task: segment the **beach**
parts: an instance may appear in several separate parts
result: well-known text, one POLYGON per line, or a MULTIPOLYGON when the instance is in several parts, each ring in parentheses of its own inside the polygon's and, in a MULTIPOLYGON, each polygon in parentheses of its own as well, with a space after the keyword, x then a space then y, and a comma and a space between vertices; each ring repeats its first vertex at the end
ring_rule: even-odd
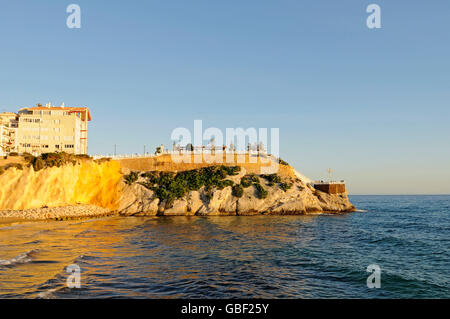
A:
POLYGON ((0 211, 0 219, 9 220, 66 220, 84 218, 100 217, 112 215, 113 213, 110 209, 101 207, 94 205, 81 204, 79 205, 74 205, 58 207, 49 207, 20 210, 4 210, 0 211))

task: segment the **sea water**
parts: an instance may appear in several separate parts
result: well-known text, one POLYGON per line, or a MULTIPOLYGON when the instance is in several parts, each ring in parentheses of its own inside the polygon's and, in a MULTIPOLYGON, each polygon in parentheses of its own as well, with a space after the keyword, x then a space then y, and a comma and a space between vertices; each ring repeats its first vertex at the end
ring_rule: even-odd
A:
POLYGON ((360 211, 354 213, 334 215, 294 216, 168 217, 112 217, 78 221, 18 222, 4 221, 0 225, 0 298, 277 298, 450 298, 450 196, 351 196, 351 200, 360 211), (380 288, 368 288, 368 265, 378 265, 380 269, 380 288), (78 265, 80 288, 68 288, 68 279, 75 274, 67 272, 70 265, 78 265))

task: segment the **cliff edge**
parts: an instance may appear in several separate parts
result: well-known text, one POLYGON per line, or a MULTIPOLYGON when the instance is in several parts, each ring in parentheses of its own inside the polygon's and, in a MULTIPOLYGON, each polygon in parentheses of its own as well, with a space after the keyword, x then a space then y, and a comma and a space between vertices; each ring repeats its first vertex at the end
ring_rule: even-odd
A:
MULTIPOLYGON (((0 217, 31 219, 59 219, 103 216, 113 214, 125 216, 155 216, 194 215, 198 216, 219 215, 250 215, 334 213, 348 212, 356 210, 347 197, 348 193, 331 194, 315 189, 308 178, 297 172, 286 163, 281 164, 277 174, 258 174, 258 164, 233 166, 225 165, 204 164, 182 169, 165 159, 164 169, 148 171, 132 170, 128 167, 123 167, 121 162, 107 159, 95 161, 87 156, 76 156, 63 153, 49 153, 38 157, 28 156, 17 162, 10 162, 0 168, 0 217)), ((130 165, 141 164, 133 161, 130 165)))

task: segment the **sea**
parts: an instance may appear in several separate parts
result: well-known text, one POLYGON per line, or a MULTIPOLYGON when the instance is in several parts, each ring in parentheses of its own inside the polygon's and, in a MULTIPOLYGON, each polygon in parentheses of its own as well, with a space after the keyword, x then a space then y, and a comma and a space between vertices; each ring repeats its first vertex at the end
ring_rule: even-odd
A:
POLYGON ((450 195, 410 196, 349 196, 359 211, 353 213, 293 216, 143 217, 110 217, 77 221, 51 221, 39 222, 0 220, 0 298, 276 298, 450 298, 450 195))

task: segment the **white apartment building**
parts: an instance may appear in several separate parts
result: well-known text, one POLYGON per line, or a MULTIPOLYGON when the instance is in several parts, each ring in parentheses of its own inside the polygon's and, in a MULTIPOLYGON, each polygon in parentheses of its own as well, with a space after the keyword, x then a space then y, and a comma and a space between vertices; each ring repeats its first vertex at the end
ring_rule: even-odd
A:
POLYGON ((35 107, 29 107, 21 108, 17 114, 13 113, 0 113, 0 130, 2 131, 0 143, 0 156, 12 152, 38 154, 54 152, 65 152, 75 154, 87 154, 87 143, 88 121, 91 121, 91 116, 89 108, 85 107, 66 107, 64 103, 60 106, 52 106, 50 103, 44 106, 39 104, 35 107))

